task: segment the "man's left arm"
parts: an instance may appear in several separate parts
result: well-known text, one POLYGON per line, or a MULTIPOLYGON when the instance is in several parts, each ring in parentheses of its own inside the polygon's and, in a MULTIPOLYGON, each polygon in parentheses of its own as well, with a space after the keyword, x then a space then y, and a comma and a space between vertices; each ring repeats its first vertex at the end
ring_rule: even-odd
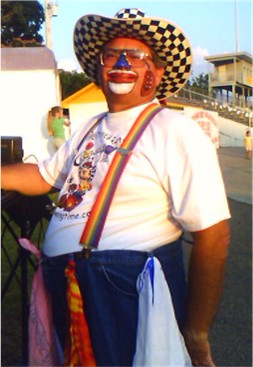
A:
POLYGON ((228 249, 229 241, 229 227, 228 222, 224 220, 206 229, 195 232, 191 232, 194 242, 193 248, 190 260, 189 275, 188 281, 189 283, 189 289, 187 307, 187 314, 185 326, 183 331, 186 344, 194 366, 215 366, 212 359, 208 337, 208 333, 217 311, 219 304, 223 288, 224 275, 228 249))

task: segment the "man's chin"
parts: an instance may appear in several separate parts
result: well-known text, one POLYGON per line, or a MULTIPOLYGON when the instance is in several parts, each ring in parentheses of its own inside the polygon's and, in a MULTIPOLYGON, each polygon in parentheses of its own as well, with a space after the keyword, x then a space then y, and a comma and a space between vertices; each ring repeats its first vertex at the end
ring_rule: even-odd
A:
POLYGON ((117 83, 109 82, 109 88, 112 93, 121 95, 122 94, 127 94, 131 92, 133 88, 135 83, 117 83))

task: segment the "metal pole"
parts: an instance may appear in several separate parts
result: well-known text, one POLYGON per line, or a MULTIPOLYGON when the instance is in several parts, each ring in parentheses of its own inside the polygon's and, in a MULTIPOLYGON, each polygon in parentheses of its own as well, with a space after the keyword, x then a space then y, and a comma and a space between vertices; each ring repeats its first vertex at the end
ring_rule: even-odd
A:
POLYGON ((46 41, 46 46, 50 49, 52 49, 52 45, 51 28, 51 3, 48 1, 50 0, 45 0, 45 23, 46 41))
POLYGON ((238 29, 237 14, 237 0, 234 0, 234 5, 235 21, 235 52, 238 52, 239 50, 238 35, 238 29))

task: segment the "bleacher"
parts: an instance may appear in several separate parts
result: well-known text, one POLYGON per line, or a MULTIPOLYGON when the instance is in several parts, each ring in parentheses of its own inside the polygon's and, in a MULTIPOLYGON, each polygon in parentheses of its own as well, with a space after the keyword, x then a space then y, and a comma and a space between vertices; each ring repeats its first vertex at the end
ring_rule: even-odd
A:
POLYGON ((253 114, 252 107, 242 107, 228 103, 222 102, 203 94, 201 94, 185 88, 183 88, 177 96, 177 94, 171 97, 166 100, 167 105, 177 109, 182 109, 186 106, 190 106, 218 112, 219 115, 227 119, 243 124, 247 126, 253 127, 253 114))

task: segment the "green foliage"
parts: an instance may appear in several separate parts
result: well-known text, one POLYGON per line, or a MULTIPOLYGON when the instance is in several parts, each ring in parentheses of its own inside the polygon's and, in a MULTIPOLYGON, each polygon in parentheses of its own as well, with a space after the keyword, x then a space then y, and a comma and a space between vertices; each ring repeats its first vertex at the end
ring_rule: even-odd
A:
POLYGON ((87 77, 83 72, 80 73, 76 71, 71 72, 60 69, 59 72, 62 89, 62 99, 64 99, 81 89, 90 83, 90 81, 87 77))
POLYGON ((192 78, 192 86, 197 86, 203 88, 203 89, 208 88, 208 84, 209 82, 208 78, 208 74, 207 74, 202 73, 197 76, 192 78))
POLYGON ((207 74, 202 73, 197 76, 192 78, 189 84, 191 89, 196 92, 199 93, 203 94, 208 95, 209 81, 208 74, 207 74))
POLYGON ((37 1, 1 1, 1 45, 12 47, 28 47, 41 46, 43 42, 43 37, 39 33, 40 30, 45 20, 44 9, 42 5, 37 1))

